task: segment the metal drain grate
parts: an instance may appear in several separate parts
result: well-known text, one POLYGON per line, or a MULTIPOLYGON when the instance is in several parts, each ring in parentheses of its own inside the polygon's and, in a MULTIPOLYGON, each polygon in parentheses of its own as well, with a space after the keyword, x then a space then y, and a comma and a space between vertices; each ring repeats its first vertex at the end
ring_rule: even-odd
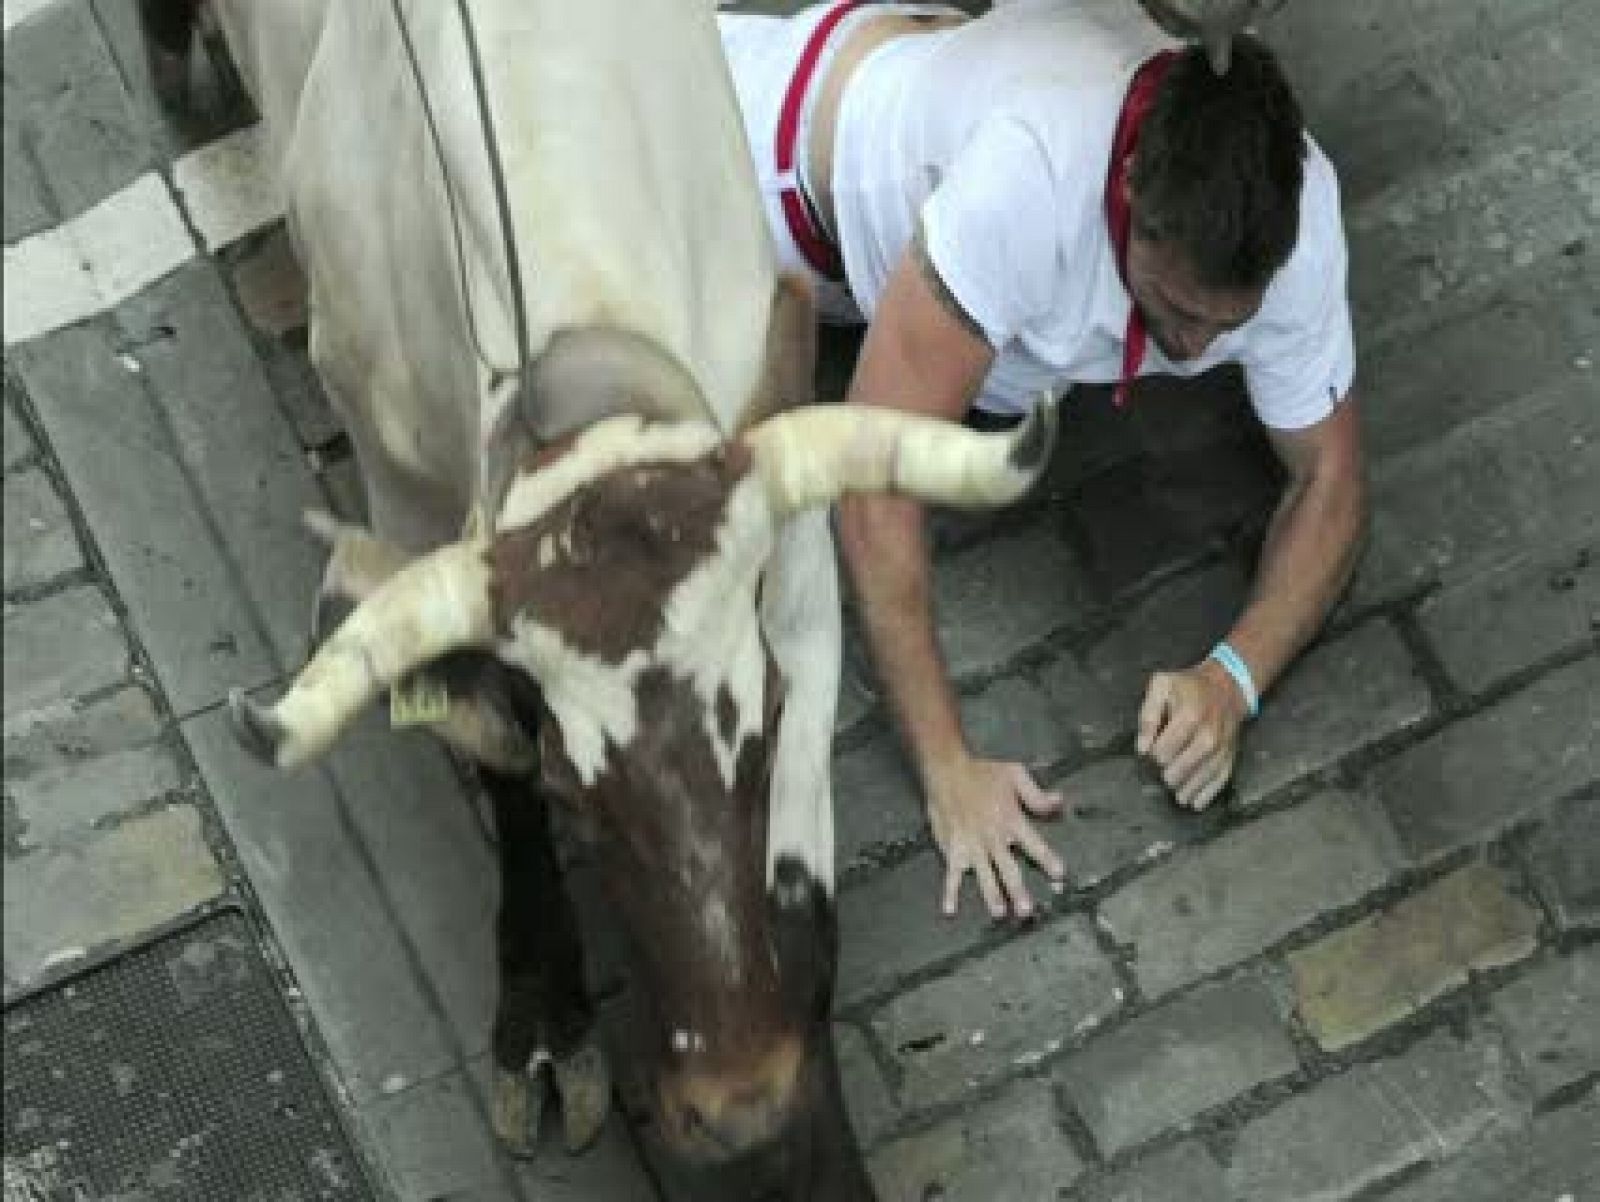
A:
POLYGON ((130 1202, 284 1202, 373 1197, 245 920, 237 913, 220 915, 6 1011, 4 1018, 4 1202, 77 1202, 113 1198, 130 1202))

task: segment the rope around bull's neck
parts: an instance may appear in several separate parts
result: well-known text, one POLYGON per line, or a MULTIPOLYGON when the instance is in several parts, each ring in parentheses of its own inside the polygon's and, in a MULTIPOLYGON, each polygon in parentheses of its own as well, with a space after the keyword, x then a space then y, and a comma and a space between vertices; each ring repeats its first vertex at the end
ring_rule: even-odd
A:
MULTIPOLYGON (((509 275, 517 351, 519 387, 527 384, 531 356, 527 331, 524 293, 502 161, 493 123, 478 41, 466 0, 457 0, 456 7, 463 31, 503 240, 506 264, 509 275)), ((415 46, 399 0, 389 1, 416 87, 441 174, 449 210, 459 280, 470 340, 479 363, 490 373, 492 387, 506 374, 491 362, 485 352, 473 308, 457 197, 430 97, 423 78, 415 46)))

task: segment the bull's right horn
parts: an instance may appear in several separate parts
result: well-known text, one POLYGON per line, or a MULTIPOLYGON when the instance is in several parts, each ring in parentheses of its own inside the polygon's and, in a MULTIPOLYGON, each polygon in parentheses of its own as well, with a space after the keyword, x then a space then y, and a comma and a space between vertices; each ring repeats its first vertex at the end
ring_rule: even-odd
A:
POLYGON ((780 519, 804 508, 830 502, 847 493, 898 493, 927 502, 968 508, 1000 506, 1021 498, 1044 471, 1053 449, 1057 422, 1055 405, 1048 400, 1037 404, 1024 422, 1002 434, 979 434, 947 421, 877 406, 858 404, 815 405, 790 410, 765 421, 744 435, 766 487, 774 514, 780 519))
POLYGON ((228 698, 237 734, 247 749, 281 769, 302 764, 324 751, 364 706, 415 668, 453 650, 490 645, 493 631, 486 544, 477 540, 447 545, 406 565, 360 604, 315 654, 277 704, 263 708, 236 689, 228 698))

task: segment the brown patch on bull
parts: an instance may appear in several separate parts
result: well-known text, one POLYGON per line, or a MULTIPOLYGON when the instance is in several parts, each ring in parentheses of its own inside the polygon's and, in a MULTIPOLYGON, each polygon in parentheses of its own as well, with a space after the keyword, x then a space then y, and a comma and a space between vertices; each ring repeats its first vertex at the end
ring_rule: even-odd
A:
POLYGON ((499 533, 488 553, 492 576, 492 603, 498 630, 508 635, 514 617, 524 615, 559 632, 571 647, 616 665, 632 650, 653 647, 662 633, 665 601, 690 573, 714 551, 729 494, 750 467, 749 453, 740 444, 732 444, 693 461, 637 464, 614 470, 580 487, 529 524, 499 533))

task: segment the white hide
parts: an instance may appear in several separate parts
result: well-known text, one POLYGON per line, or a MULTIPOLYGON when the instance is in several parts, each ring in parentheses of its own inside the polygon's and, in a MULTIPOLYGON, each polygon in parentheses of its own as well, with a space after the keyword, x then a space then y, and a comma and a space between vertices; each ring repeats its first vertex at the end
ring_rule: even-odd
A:
MULTIPOLYGON (((442 170, 388 0, 217 0, 221 24, 268 123, 268 144, 280 161, 288 223, 309 280, 312 360, 356 447, 377 536, 415 555, 457 538, 484 495, 486 438, 515 389, 491 376, 518 366, 510 277, 460 18, 447 0, 401 0, 445 147, 442 170), (454 194, 466 262, 458 261, 450 195, 454 194)), ((533 354, 563 326, 608 325, 639 333, 682 361, 701 389, 709 412, 681 416, 709 419, 724 435, 736 429, 761 376, 775 275, 772 250, 711 5, 658 0, 470 0, 513 217, 533 354)), ((785 717, 774 813, 788 848, 804 829, 831 830, 831 815, 804 812, 827 804, 827 750, 840 645, 831 553, 817 554, 824 525, 796 543, 785 537, 771 571, 813 592, 782 606, 788 631, 770 631, 798 718, 785 717), (806 738, 790 747, 789 732, 804 727, 806 738), (805 557, 788 565, 791 545, 805 557)), ((556 711, 585 764, 634 721, 618 670, 589 663, 556 711)), ((743 724, 761 690, 753 624, 727 661, 743 724)), ((555 484, 541 473, 512 491, 504 518, 536 511, 555 484)), ((572 661, 575 656, 529 629, 520 654, 572 661)), ((831 837, 801 858, 831 887, 831 837)), ((683 586, 702 593, 727 585, 724 564, 683 586)), ((753 580, 719 608, 754 612, 753 580)), ((674 661, 694 659, 686 633, 669 631, 674 661)))

